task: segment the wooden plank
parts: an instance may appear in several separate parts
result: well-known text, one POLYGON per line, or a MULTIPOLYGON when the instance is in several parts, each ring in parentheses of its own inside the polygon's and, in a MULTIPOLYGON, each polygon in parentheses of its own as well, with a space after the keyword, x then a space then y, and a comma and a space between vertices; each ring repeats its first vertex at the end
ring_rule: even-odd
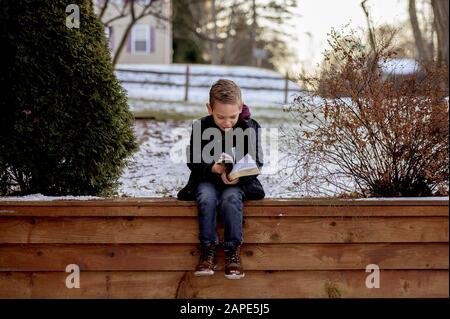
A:
MULTIPOLYGON (((258 206, 254 206, 244 205, 244 216, 306 216, 304 217, 327 216, 331 217, 376 216, 449 216, 448 206, 397 206, 393 205, 375 206, 304 206, 270 206, 266 205, 258 206)), ((97 216, 101 217, 126 216, 153 216, 190 217, 197 216, 198 213, 196 205, 182 206, 103 206, 105 205, 97 206, 90 205, 82 206, 63 206, 59 205, 53 206, 30 206, 26 205, 8 206, 0 206, 0 217, 23 216, 34 216, 38 217, 51 216, 55 217, 62 216, 97 216)))
MULTIPOLYGON (((436 197, 436 199, 422 199, 413 197, 405 199, 386 198, 380 199, 345 199, 325 197, 303 197, 301 198, 290 198, 286 199, 274 198, 267 198, 262 200, 252 201, 245 201, 245 205, 258 207, 265 206, 350 206, 354 205, 359 206, 382 206, 386 205, 391 206, 449 206, 449 197, 436 197)), ((65 200, 17 201, 11 200, 9 201, 4 198, 0 201, 0 209, 7 209, 7 207, 18 206, 95 206, 159 206, 163 207, 168 206, 183 206, 181 207, 196 206, 195 201, 180 201, 174 198, 153 198, 140 197, 136 198, 119 198, 113 199, 109 198, 92 200, 65 200)))
POLYGON ((365 284, 368 273, 362 271, 278 271, 273 272, 257 271, 246 271, 246 277, 240 280, 226 280, 221 271, 210 277, 196 277, 190 272, 80 272, 80 288, 66 288, 65 281, 69 273, 61 272, 0 272, 0 298, 312 298, 435 298, 448 298, 449 284, 448 270, 385 270, 380 272, 380 288, 368 289, 365 284))
MULTIPOLYGON (((448 243, 400 243, 396 244, 247 244, 243 245, 241 252, 242 263, 246 270, 324 270, 365 269, 368 264, 376 264, 382 269, 448 269, 449 263, 448 243)), ((9 244, 2 244, 0 248, 0 271, 64 271, 68 264, 77 264, 82 271, 123 271, 158 270, 189 271, 194 269, 199 257, 197 245, 193 244, 166 244, 94 245, 29 244, 25 245, 9 244)), ((218 270, 224 269, 223 249, 218 249, 218 270)))
MULTIPOLYGON (((244 242, 249 243, 360 243, 383 242, 448 242, 448 218, 440 217, 345 217, 341 218, 319 217, 246 217, 244 221, 244 242)), ((0 218, 0 243, 106 243, 110 244, 123 243, 198 243, 198 223, 196 218, 190 217, 110 217, 106 218, 92 217, 25 217, 9 218, 0 218)))

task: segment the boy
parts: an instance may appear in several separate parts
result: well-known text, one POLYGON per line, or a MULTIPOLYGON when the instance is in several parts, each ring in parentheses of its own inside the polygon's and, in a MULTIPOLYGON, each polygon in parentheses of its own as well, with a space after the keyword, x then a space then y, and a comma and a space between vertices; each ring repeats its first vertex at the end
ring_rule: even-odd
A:
POLYGON ((228 179, 225 166, 214 162, 222 152, 232 153, 230 148, 234 147, 236 160, 240 159, 246 154, 250 154, 260 169, 263 165, 259 134, 260 125, 254 120, 250 118, 250 113, 247 106, 242 103, 240 88, 231 80, 220 79, 211 86, 207 107, 209 115, 194 122, 188 152, 188 166, 191 171, 188 183, 177 195, 178 199, 185 200, 196 200, 198 209, 199 234, 200 246, 200 259, 195 271, 195 276, 206 276, 213 275, 216 264, 215 252, 219 243, 216 230, 216 220, 217 212, 221 215, 224 225, 225 277, 229 279, 240 279, 245 275, 240 262, 240 247, 243 242, 242 232, 243 214, 243 199, 262 199, 265 195, 263 188, 256 176, 244 176, 232 181, 228 179), (251 134, 238 134, 244 131, 251 134))

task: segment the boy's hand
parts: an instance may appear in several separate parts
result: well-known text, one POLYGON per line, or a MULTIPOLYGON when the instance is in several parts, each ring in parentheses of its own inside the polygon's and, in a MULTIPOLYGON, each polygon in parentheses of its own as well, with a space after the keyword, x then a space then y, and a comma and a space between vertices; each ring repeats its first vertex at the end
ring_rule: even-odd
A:
POLYGON ((232 181, 229 180, 225 171, 221 174, 222 182, 223 180, 224 184, 230 185, 234 185, 238 183, 239 182, 239 178, 236 179, 232 181))
POLYGON ((216 163, 212 166, 211 170, 212 172, 217 174, 221 174, 225 172, 225 166, 222 164, 216 163))

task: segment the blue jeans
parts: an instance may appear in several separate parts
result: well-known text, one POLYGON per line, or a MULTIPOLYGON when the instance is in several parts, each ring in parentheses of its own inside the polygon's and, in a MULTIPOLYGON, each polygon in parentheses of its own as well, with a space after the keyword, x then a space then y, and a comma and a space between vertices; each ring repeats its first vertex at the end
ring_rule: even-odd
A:
POLYGON ((243 222, 243 198, 244 194, 240 186, 236 185, 216 185, 211 182, 205 181, 199 183, 196 193, 198 211, 199 233, 199 239, 201 244, 219 244, 217 236, 216 225, 217 211, 223 219, 224 229, 224 239, 223 246, 232 248, 241 245, 243 242, 242 228, 243 222))

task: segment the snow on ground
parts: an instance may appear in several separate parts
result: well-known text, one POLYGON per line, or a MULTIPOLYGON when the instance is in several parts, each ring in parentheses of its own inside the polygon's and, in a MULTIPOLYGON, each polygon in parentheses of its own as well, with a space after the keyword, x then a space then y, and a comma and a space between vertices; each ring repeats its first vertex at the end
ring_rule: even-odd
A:
MULTIPOLYGON (((120 181, 123 183, 120 189, 120 195, 125 196, 148 197, 176 197, 177 192, 187 183, 190 171, 185 163, 178 159, 185 157, 182 153, 189 141, 191 121, 187 120, 168 120, 164 121, 144 120, 137 120, 134 125, 140 147, 139 151, 132 157, 129 167, 125 170, 120 181), (173 154, 179 154, 178 158, 173 154)), ((339 191, 328 185, 320 185, 320 189, 329 189, 326 193, 308 189, 303 185, 295 185, 298 179, 293 170, 293 157, 283 152, 283 145, 278 146, 278 167, 272 166, 273 170, 263 170, 263 174, 258 177, 266 192, 266 197, 277 198, 318 197, 338 195, 339 191)), ((286 128, 288 124, 260 121, 263 128, 286 128)), ((265 164, 264 169, 274 164, 263 145, 265 164)), ((279 143, 283 144, 283 139, 279 139, 279 143)), ((428 199, 438 199, 436 196, 428 199)))
MULTIPOLYGON (((187 183, 190 171, 184 161, 184 157, 182 153, 189 141, 191 121, 187 120, 169 120, 165 121, 143 120, 136 120, 135 125, 135 130, 140 148, 132 157, 120 180, 122 184, 119 195, 146 197, 170 196, 175 197, 178 191, 187 183)), ((279 161, 270 163, 270 154, 265 154, 266 168, 259 178, 265 189, 267 197, 300 197, 305 195, 304 191, 292 185, 295 178, 291 169, 279 169, 288 165, 289 159, 280 152, 279 161), (269 170, 269 165, 279 164, 278 168, 274 166, 269 170)), ((263 127, 268 127, 262 122, 263 127)))
MULTIPOLYGON (((177 151, 182 151, 189 141, 191 120, 175 120, 171 119, 163 121, 149 120, 135 120, 135 130, 139 146, 139 150, 132 157, 120 180, 122 184, 119 189, 119 196, 132 197, 176 197, 177 192, 187 183, 190 172, 186 164, 177 158, 177 151)), ((323 197, 324 195, 305 189, 302 185, 295 186, 296 177, 292 168, 292 158, 283 153, 281 144, 278 160, 279 167, 272 172, 264 172, 258 177, 265 189, 267 198, 323 197)), ((84 200, 101 199, 100 197, 86 196, 72 196, 52 197, 35 194, 21 197, 0 197, 0 201, 29 201, 74 200, 84 200)), ((448 197, 424 197, 418 198, 396 197, 395 200, 448 200, 448 197)), ((261 125, 268 128, 272 127, 285 128, 287 123, 277 122, 267 122, 261 121, 261 125)), ((362 198, 357 200, 391 200, 394 198, 362 198)), ((268 161, 267 154, 265 154, 265 161, 268 161)))
MULTIPOLYGON (((156 119, 135 120, 135 131, 140 149, 132 156, 120 179, 119 196, 144 197, 175 197, 178 191, 187 183, 190 172, 185 162, 177 160, 177 154, 188 142, 192 120, 207 115, 205 103, 208 99, 209 88, 190 88, 188 102, 182 102, 184 95, 184 87, 131 84, 123 84, 128 91, 130 109, 136 114, 142 114, 156 119)), ((302 185, 294 185, 298 179, 293 168, 294 160, 292 154, 283 153, 283 144, 278 146, 279 156, 277 161, 278 167, 269 172, 266 170, 258 177, 266 192, 266 197, 277 198, 320 197, 325 195, 307 189, 302 185)), ((252 116, 265 128, 273 128, 281 130, 285 127, 295 125, 292 115, 287 112, 283 112, 284 92, 253 90, 243 90, 243 101, 250 106, 252 116)), ((265 86, 284 88, 284 80, 266 80, 236 77, 236 75, 275 76, 283 79, 283 76, 273 71, 250 67, 237 67, 202 65, 190 65, 190 73, 199 73, 222 74, 219 76, 234 80, 238 85, 258 87, 265 86)), ((184 76, 170 75, 156 75, 134 74, 116 71, 120 80, 151 80, 184 84, 184 76)), ((70 200, 84 200, 99 199, 99 197, 85 196, 74 196, 52 197, 36 194, 22 197, 0 197, 0 200, 42 201, 63 199, 70 200)), ((162 72, 185 72, 185 65, 118 65, 117 68, 144 70, 152 70, 162 72)), ((199 77, 192 76, 189 83, 197 85, 210 85, 220 77, 211 75, 199 77)), ((448 200, 448 197, 424 197, 422 198, 394 198, 402 200, 416 199, 425 200, 448 200)), ((302 94, 296 84, 291 82, 289 86, 297 91, 291 91, 289 101, 298 94, 302 94)), ((399 66, 411 70, 411 63, 405 63, 399 66)), ((321 105, 323 101, 316 100, 314 104, 321 105)), ((386 65, 387 69, 392 69, 393 65, 386 65)), ((357 200, 374 200, 374 198, 357 200)), ((322 186, 330 189, 330 185, 322 186)), ((267 162, 267 153, 264 158, 267 162)), ((383 198, 388 200, 393 198, 383 198)))
POLYGON ((0 197, 0 201, 44 201, 65 200, 95 200, 102 199, 102 197, 88 196, 47 196, 37 193, 39 194, 32 194, 24 196, 6 196, 0 197))
POLYGON ((391 58, 384 61, 379 61, 379 65, 384 74, 407 75, 415 74, 420 71, 420 67, 419 63, 415 59, 403 58, 391 58))
MULTIPOLYGON (((139 150, 132 156, 119 181, 123 184, 118 189, 119 196, 130 197, 176 197, 177 192, 187 183, 190 172, 186 164, 180 160, 181 153, 189 141, 191 120, 184 120, 170 119, 162 121, 148 119, 135 121, 135 130, 139 146, 139 150)), ((292 167, 294 163, 291 155, 283 153, 283 144, 278 147, 279 154, 278 161, 279 166, 274 168, 273 172, 265 171, 258 177, 266 192, 266 197, 274 198, 324 197, 324 194, 310 189, 306 189, 304 185, 295 185, 297 178, 292 167)), ((47 201, 64 199, 65 200, 87 200, 100 199, 99 197, 85 196, 73 196, 53 197, 36 194, 22 197, 0 197, 1 201, 47 201)), ((278 121, 266 122, 262 120, 261 125, 266 128, 285 128, 289 123, 278 121)), ((424 197, 422 198, 394 198, 401 200, 419 199, 424 200, 448 200, 448 197, 424 197)), ((274 163, 267 163, 270 159, 265 151, 264 157, 266 162, 265 168, 274 163)), ((360 200, 384 200, 376 198, 359 199, 360 200)), ((388 200, 393 198, 384 198, 388 200)), ((338 194, 337 190, 334 195, 338 194)))
POLYGON ((132 156, 129 166, 124 172, 120 180, 123 185, 120 189, 120 195, 145 197, 162 196, 172 196, 176 195, 177 189, 181 188, 187 180, 189 176, 189 172, 185 163, 174 163, 170 158, 170 150, 180 138, 180 133, 186 137, 191 121, 183 121, 171 120, 165 121, 137 120, 135 123, 135 129, 139 145, 139 151, 132 156))
MULTIPOLYGON (((226 78, 232 80, 241 87, 249 87, 255 89, 242 89, 244 103, 250 103, 255 106, 267 106, 282 105, 284 102, 284 91, 264 90, 258 90, 254 88, 263 87, 275 88, 284 90, 285 82, 283 75, 271 70, 253 67, 204 65, 192 64, 190 67, 190 76, 189 81, 190 85, 205 85, 208 87, 202 88, 189 87, 188 101, 204 104, 208 97, 209 87, 212 83, 220 78, 226 78), (259 76, 276 77, 276 79, 264 79, 241 77, 242 76, 259 76), (195 74, 207 74, 200 76, 195 76, 195 74)), ((123 87, 128 91, 128 97, 134 99, 156 100, 169 101, 183 101, 185 94, 185 75, 136 73, 120 71, 115 71, 119 80, 139 80, 146 81, 167 82, 184 86, 129 83, 123 83, 123 87)), ((143 65, 121 64, 116 66, 117 69, 123 69, 142 70, 164 72, 185 72, 187 66, 183 64, 157 65, 159 64, 143 65)), ((288 86, 290 90, 288 94, 288 100, 292 101, 296 94, 300 92, 299 84, 289 81, 288 86)))
MULTIPOLYGON (((191 119, 176 119, 176 115, 181 112, 170 112, 175 119, 156 120, 150 119, 136 120, 134 127, 140 149, 132 156, 119 181, 123 184, 118 189, 119 196, 134 197, 175 197, 178 191, 187 183, 190 172, 186 164, 179 160, 182 150, 189 140, 191 125, 191 119)), ((285 153, 286 148, 282 138, 278 149, 279 153, 278 162, 279 166, 269 173, 265 171, 258 177, 266 192, 266 197, 273 198, 322 197, 325 195, 307 188, 302 184, 298 185, 294 184, 298 179, 292 166, 295 165, 293 152, 285 153)), ((292 121, 286 120, 279 115, 280 110, 272 110, 263 117, 256 117, 263 128, 275 128, 280 130, 280 136, 283 128, 293 125, 292 121)), ((29 201, 38 200, 42 201, 63 199, 70 200, 82 200, 99 199, 98 197, 84 196, 49 197, 38 194, 21 197, 0 197, 0 200, 14 201, 19 200, 29 201)), ((196 109, 189 117, 196 118, 206 115, 205 110, 196 109)), ((448 200, 448 197, 428 197, 419 199, 428 200, 448 200)), ((266 162, 265 169, 268 165, 267 152, 263 155, 266 162)), ((175 106, 176 110, 182 110, 183 106, 175 106)), ((330 185, 319 185, 325 187, 330 188, 330 185)), ((254 115, 256 110, 252 109, 254 115)), ((336 191, 334 195, 340 193, 336 191)), ((149 107, 143 106, 144 109, 149 107)))
MULTIPOLYGON (((122 185, 120 193, 126 196, 174 196, 187 182, 190 172, 185 162, 174 162, 170 154, 176 146, 187 142, 190 132, 191 120, 207 115, 205 104, 209 97, 209 88, 213 82, 221 78, 231 79, 242 87, 269 87, 284 89, 285 83, 284 76, 274 71, 260 68, 246 67, 201 65, 190 65, 190 84, 208 86, 204 88, 189 88, 189 101, 183 102, 185 91, 184 87, 160 85, 123 83, 124 88, 128 91, 130 109, 136 114, 155 117, 159 121, 147 120, 137 120, 135 126, 136 133, 141 148, 132 158, 121 179, 122 185), (245 78, 239 76, 262 76, 275 77, 278 79, 265 79, 245 78), (208 74, 200 76, 194 74, 208 74)), ((252 115, 263 126, 279 127, 283 123, 293 119, 289 113, 283 112, 284 91, 242 89, 243 102, 250 106, 252 115)), ((293 173, 287 169, 276 174, 264 174, 259 177, 264 186, 268 197, 292 197, 304 195, 292 187, 293 173)), ((185 85, 185 75, 151 74, 116 71, 119 80, 140 80, 166 82, 185 85)), ((125 69, 185 73, 186 64, 158 65, 117 65, 116 69, 125 69)), ((288 95, 290 102, 301 91, 297 83, 287 82, 291 90, 288 95)), ((288 164, 289 159, 280 154, 280 166, 288 164)))
POLYGON ((433 197, 408 197, 382 198, 359 198, 353 199, 359 201, 375 200, 382 201, 387 200, 391 200, 393 199, 402 201, 403 200, 407 201, 410 200, 421 200, 425 201, 434 200, 449 200, 449 197, 447 196, 437 196, 433 197))
MULTIPOLYGON (((205 103, 185 103, 161 101, 146 101, 129 99, 130 110, 138 116, 143 115, 146 117, 151 117, 153 116, 160 120, 173 119, 187 119, 191 120, 199 118, 208 114, 205 103)), ((250 108, 252 118, 256 119, 259 122, 277 122, 279 123, 292 120, 293 116, 288 112, 283 111, 283 106, 265 107, 256 107, 252 104, 248 104, 250 108)))

